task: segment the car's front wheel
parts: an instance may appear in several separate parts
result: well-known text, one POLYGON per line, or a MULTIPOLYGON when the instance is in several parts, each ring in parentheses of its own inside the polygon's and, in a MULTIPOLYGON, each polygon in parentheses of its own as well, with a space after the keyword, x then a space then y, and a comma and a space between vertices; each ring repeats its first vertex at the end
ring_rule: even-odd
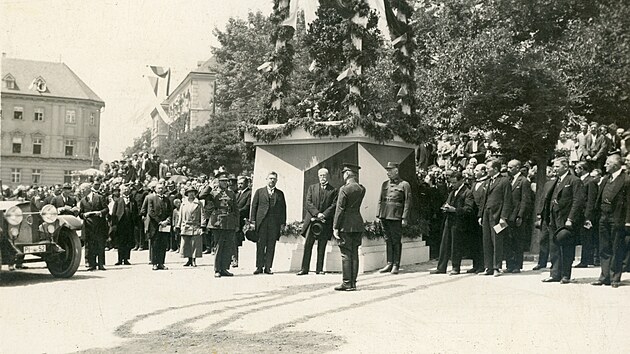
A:
POLYGON ((59 246, 63 248, 65 252, 50 256, 46 261, 49 272, 55 277, 60 278, 68 278, 73 276, 77 270, 80 264, 82 251, 80 239, 75 231, 64 229, 59 234, 57 242, 59 246))

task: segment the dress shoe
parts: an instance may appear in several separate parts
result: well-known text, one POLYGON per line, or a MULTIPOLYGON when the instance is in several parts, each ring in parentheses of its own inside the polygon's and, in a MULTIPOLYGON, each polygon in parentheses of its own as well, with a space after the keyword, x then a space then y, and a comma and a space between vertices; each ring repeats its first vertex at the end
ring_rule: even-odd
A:
POLYGON ((501 270, 497 269, 495 269, 493 273, 494 278, 495 277, 498 277, 502 275, 504 273, 501 270))
POLYGON ((103 265, 99 265, 97 268, 102 271, 105 271, 106 269, 103 265))
POLYGON ((219 272, 215 272, 214 277, 216 278, 220 278, 221 277, 221 273, 219 272))
POLYGON ((105 247, 104 251, 110 251, 110 248, 109 247, 105 247))
POLYGON ((192 266, 192 262, 190 261, 189 261, 182 266, 187 267, 192 266))
POLYGON ((324 275, 327 273, 324 271, 316 271, 316 274, 319 275, 324 275))
POLYGON ((256 275, 257 274, 261 274, 263 272, 262 268, 258 268, 252 273, 256 275))
POLYGON ((234 274, 226 270, 224 270, 219 273, 223 276, 231 277, 235 275, 234 274))
POLYGON ((465 272, 468 274, 476 273, 477 271, 477 269, 473 268, 470 269, 465 272))
POLYGON ((157 265, 153 265, 152 268, 152 270, 156 271, 159 270, 158 266, 157 265))
POLYGON ((351 286, 344 283, 334 288, 334 290, 339 291, 352 291, 356 288, 352 288, 351 286))
POLYGON ((393 265, 390 263, 389 262, 386 266, 379 270, 379 273, 386 273, 391 272, 393 265))
POLYGON ((601 266, 601 262, 599 260, 595 260, 594 262, 594 266, 597 267, 601 266))
POLYGON ((494 274, 493 270, 487 269, 486 270, 479 273, 479 275, 485 275, 487 276, 492 275, 494 274))
POLYGON ((614 281, 611 283, 611 287, 614 288, 618 288, 620 286, 620 282, 616 281, 614 281))
POLYGON ((131 265, 131 263, 127 260, 123 260, 123 264, 126 265, 131 265))
POLYGON ((458 275, 460 274, 460 270, 456 269, 454 269, 448 274, 451 275, 458 275))
POLYGON ((165 265, 162 264, 158 265, 158 269, 161 270, 168 270, 168 267, 164 266, 165 265))
POLYGON ((301 271, 297 273, 298 276, 305 275, 309 274, 308 273, 308 271, 301 270, 301 271))
POLYGON ((87 271, 95 271, 96 269, 96 267, 88 267, 87 271))
POLYGON ((398 274, 399 272, 399 266, 397 265, 393 265, 391 270, 391 274, 398 274))
POLYGON ((137 250, 139 251, 143 251, 144 250, 143 247, 141 247, 137 250))
POLYGON ((552 282, 559 282, 562 280, 553 277, 549 277, 544 279, 541 281, 547 283, 552 282))
POLYGON ((531 269, 535 271, 546 268, 546 266, 538 265, 535 266, 531 269))
POLYGON ((588 265, 580 262, 581 263, 579 263, 572 267, 577 268, 588 268, 588 265))
POLYGON ((598 281, 592 282, 591 285, 598 286, 607 285, 611 285, 611 283, 609 282, 607 282, 599 280, 598 281))
POLYGON ((132 247, 132 251, 138 251, 138 247, 134 247, 133 249, 132 247))
POLYGON ((429 272, 431 273, 429 274, 446 274, 446 273, 445 269, 444 271, 440 270, 433 270, 429 272))
POLYGON ((203 254, 210 254, 211 252, 212 251, 207 249, 203 251, 203 254))
POLYGON ((561 284, 569 284, 571 282, 569 278, 565 277, 563 277, 560 281, 561 284))
POLYGON ((123 263, 119 261, 120 262, 117 262, 113 265, 119 266, 117 265, 122 265, 123 263))
POLYGON ((265 269, 264 272, 264 274, 272 275, 274 273, 270 270, 272 269, 265 269))

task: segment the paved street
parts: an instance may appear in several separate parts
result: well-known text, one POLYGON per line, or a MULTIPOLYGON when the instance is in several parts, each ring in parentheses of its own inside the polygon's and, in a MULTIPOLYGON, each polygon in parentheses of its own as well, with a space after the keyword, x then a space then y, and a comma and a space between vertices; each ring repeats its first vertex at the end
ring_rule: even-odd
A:
MULTIPOLYGON (((148 252, 133 252, 132 266, 108 266, 108 271, 86 272, 84 267, 70 280, 54 280, 44 268, 31 269, 27 272, 4 272, 0 294, 2 301, 0 313, 0 353, 124 352, 273 353, 319 353, 323 352, 378 353, 582 353, 623 352, 630 342, 627 332, 627 319, 630 312, 630 282, 625 281, 619 289, 589 286, 600 269, 575 269, 575 283, 567 285, 540 283, 547 273, 528 271, 518 275, 505 275, 499 278, 471 275, 428 275, 434 263, 423 264, 408 268, 396 276, 373 273, 359 276, 359 291, 339 293, 331 289, 340 282, 340 274, 296 276, 292 273, 278 273, 274 275, 252 275, 254 244, 248 243, 243 249, 241 265, 233 278, 213 279, 211 257, 203 257, 198 268, 182 268, 183 260, 175 253, 168 253, 168 271, 152 271, 146 263, 148 252)), ((109 264, 115 263, 116 251, 107 252, 109 264)))

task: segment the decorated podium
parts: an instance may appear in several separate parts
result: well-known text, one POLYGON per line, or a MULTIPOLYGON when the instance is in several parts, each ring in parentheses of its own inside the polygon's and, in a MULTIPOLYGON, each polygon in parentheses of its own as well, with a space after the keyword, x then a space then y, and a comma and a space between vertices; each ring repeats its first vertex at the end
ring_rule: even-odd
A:
MULTIPOLYGON (((269 59, 258 68, 271 86, 265 110, 257 117, 244 126, 245 141, 255 146, 255 154, 253 190, 264 186, 268 172, 278 172, 278 188, 284 191, 287 204, 287 229, 293 230, 284 234, 276 247, 274 271, 299 271, 302 259, 304 239, 299 235, 299 227, 304 215, 305 196, 309 185, 318 183, 317 171, 321 168, 329 169, 331 185, 338 188, 344 183, 341 170, 344 162, 360 165, 359 182, 367 188, 360 212, 366 222, 366 233, 359 251, 360 258, 360 271, 372 271, 386 264, 385 243, 383 237, 372 231, 382 184, 387 178, 385 167, 389 161, 399 163, 400 177, 415 184, 415 146, 422 141, 424 132, 419 118, 413 110, 415 85, 413 78, 413 61, 410 57, 415 45, 408 21, 413 8, 405 1, 385 2, 385 8, 374 8, 374 4, 383 2, 364 0, 320 0, 315 13, 309 15, 306 9, 299 9, 299 1, 275 0, 272 20, 277 26, 272 36, 276 49, 269 59), (297 111, 289 115, 282 101, 290 94, 293 49, 291 44, 298 10, 304 10, 309 30, 305 37, 313 60, 310 69, 313 73, 313 87, 308 97, 302 98, 297 111), (374 64, 383 37, 377 27, 378 20, 386 20, 394 49, 391 59, 396 69, 391 73, 392 93, 397 103, 395 108, 384 108, 374 104, 368 97, 375 97, 365 79, 364 71, 374 64), (333 32, 342 36, 328 37, 333 32)), ((401 266, 428 261, 430 251, 412 224, 404 234, 401 266)), ((335 240, 329 242, 324 271, 341 271, 341 257, 335 240)))

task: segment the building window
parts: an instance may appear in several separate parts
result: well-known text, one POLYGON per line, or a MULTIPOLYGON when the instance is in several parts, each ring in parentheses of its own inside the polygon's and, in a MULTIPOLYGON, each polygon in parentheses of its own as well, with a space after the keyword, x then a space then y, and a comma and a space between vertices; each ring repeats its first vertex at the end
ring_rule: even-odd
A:
POLYGON ((33 138, 33 154, 41 154, 42 150, 42 138, 33 138))
POLYGON ((74 140, 70 139, 66 139, 68 140, 65 140, 65 156, 73 156, 74 154, 74 140))
POLYGON ((71 183, 72 181, 72 171, 70 170, 65 170, 64 173, 64 183, 71 183))
POLYGON ((94 113, 90 113, 90 119, 89 121, 91 126, 94 126, 96 124, 96 120, 95 115, 94 113))
POLYGON ((75 110, 68 110, 66 111, 65 122, 67 124, 76 124, 76 114, 75 110))
POLYGON ((34 120, 37 121, 43 121, 44 117, 44 109, 42 108, 35 108, 34 113, 34 120))
POLYGON ((17 154, 21 153, 22 142, 22 138, 20 137, 13 137, 12 144, 12 152, 17 154))
POLYGON ((91 141, 90 144, 90 155, 93 156, 98 155, 97 141, 91 141))
POLYGON ((21 181, 21 169, 17 168, 12 168, 11 171, 11 182, 14 183, 20 183, 21 181))
POLYGON ((35 184, 39 184, 41 180, 41 169, 33 169, 32 172, 32 183, 35 184))
POLYGON ((15 80, 14 80, 11 78, 5 80, 6 84, 6 88, 8 89, 12 89, 12 90, 16 89, 15 80))
POLYGON ((22 120, 23 118, 23 107, 19 106, 15 106, 14 109, 14 119, 22 120))

